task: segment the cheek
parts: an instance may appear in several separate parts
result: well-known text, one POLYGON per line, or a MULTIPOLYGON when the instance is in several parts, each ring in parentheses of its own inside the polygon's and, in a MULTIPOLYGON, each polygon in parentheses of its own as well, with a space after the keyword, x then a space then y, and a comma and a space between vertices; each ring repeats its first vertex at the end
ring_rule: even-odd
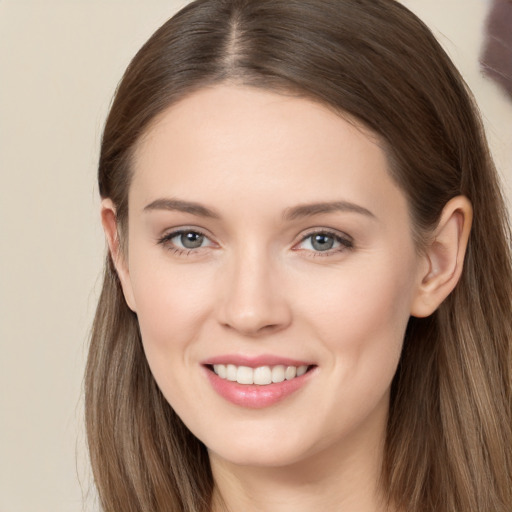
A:
POLYGON ((392 328, 397 322, 402 326, 404 318, 408 318, 410 309, 412 286, 411 280, 397 272, 393 273, 389 268, 381 271, 374 268, 359 272, 343 271, 337 275, 331 276, 327 282, 309 289, 304 304, 319 320, 318 324, 328 329, 338 329, 341 336, 348 330, 375 331, 392 328))
POLYGON ((130 272, 133 291, 141 333, 145 346, 151 345, 160 350, 171 350, 178 347, 182 340, 193 339, 195 331, 200 324, 210 303, 212 276, 199 266, 172 265, 164 258, 152 260, 134 255, 131 265, 130 272))
POLYGON ((149 367, 159 387, 169 403, 186 418, 193 407, 189 395, 183 390, 183 383, 186 382, 188 392, 197 394, 199 392, 190 379, 189 373, 197 359, 196 343, 199 338, 209 303, 210 287, 207 283, 208 278, 197 271, 193 272, 182 267, 163 263, 144 266, 135 265, 132 280, 143 347, 149 367))
POLYGON ((330 384, 336 393, 320 393, 315 399, 318 417, 330 418, 325 439, 336 438, 339 433, 359 428, 368 417, 385 412, 391 383, 400 358, 405 330, 409 317, 411 282, 406 272, 379 269, 375 267, 362 272, 339 273, 336 279, 332 279, 322 287, 316 287, 302 304, 303 331, 311 333, 310 338, 317 340, 321 346, 323 373, 329 376, 330 384))
POLYGON ((413 266, 383 264, 378 266, 341 271, 328 281, 310 290, 301 306, 305 318, 309 319, 308 326, 321 341, 327 350, 336 357, 332 361, 348 375, 353 376, 358 375, 363 383, 368 378, 370 383, 381 376, 385 381, 391 379, 399 360, 405 331, 409 319, 411 299, 414 288, 413 283, 413 266))

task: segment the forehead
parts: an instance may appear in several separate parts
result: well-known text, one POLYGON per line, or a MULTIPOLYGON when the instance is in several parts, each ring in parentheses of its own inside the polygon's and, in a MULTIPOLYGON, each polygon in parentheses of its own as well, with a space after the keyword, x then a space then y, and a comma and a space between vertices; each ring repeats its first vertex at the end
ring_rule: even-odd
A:
MULTIPOLYGON (((188 95, 156 116, 142 135, 136 147, 136 154, 140 154, 144 147, 153 142, 158 138, 165 137, 172 131, 174 136, 185 136, 187 129, 192 127, 196 133, 202 137, 202 147, 206 148, 206 144, 214 139, 216 146, 221 140, 219 129, 235 128, 228 139, 223 139, 224 144, 231 142, 239 148, 241 139, 234 136, 242 126, 246 134, 249 130, 261 143, 265 142, 264 133, 273 141, 283 142, 286 138, 292 143, 303 137, 315 144, 338 135, 338 140, 349 132, 358 132, 362 139, 379 147, 383 146, 380 137, 350 115, 341 111, 337 113, 333 107, 303 96, 292 94, 282 94, 278 92, 250 86, 230 84, 220 84, 201 89, 188 95)), ((295 146, 294 150, 299 151, 300 147, 295 146)))
POLYGON ((254 198, 270 206, 272 201, 294 203, 345 199, 375 206, 396 195, 403 204, 405 200, 388 173, 388 159, 377 138, 355 123, 343 118, 317 102, 310 100, 242 86, 220 85, 195 92, 163 112, 147 131, 137 146, 134 157, 134 175, 129 199, 147 203, 157 195, 178 196, 197 201, 216 200, 233 203, 236 199, 249 206, 254 198))

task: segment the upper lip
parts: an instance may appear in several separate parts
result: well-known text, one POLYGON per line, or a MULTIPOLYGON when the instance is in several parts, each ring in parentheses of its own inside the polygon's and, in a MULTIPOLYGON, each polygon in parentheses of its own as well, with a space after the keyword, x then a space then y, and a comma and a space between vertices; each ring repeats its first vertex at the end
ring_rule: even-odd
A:
POLYGON ((265 366, 276 366, 280 365, 287 366, 309 366, 314 364, 308 361, 295 359, 281 356, 266 354, 255 356, 251 356, 236 354, 225 354, 208 358, 201 363, 204 365, 229 364, 237 366, 245 366, 255 368, 265 366))

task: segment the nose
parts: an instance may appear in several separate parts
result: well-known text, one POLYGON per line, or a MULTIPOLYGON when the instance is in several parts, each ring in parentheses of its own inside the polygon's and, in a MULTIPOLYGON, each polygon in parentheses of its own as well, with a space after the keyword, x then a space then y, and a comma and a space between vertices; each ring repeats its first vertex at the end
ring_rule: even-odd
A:
POLYGON ((246 250, 234 257, 227 270, 223 273, 221 286, 224 292, 218 304, 218 320, 225 327, 233 330, 245 336, 256 337, 282 330, 290 325, 292 318, 290 304, 286 297, 286 285, 283 274, 278 267, 264 251, 254 250, 246 250))

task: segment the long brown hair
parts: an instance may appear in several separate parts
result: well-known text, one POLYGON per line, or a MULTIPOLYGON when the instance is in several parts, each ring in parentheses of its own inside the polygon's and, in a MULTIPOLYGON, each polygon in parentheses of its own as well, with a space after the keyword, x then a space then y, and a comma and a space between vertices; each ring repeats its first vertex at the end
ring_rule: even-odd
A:
MULTIPOLYGON (((393 384, 382 480, 390 504, 399 511, 462 512, 510 512, 512 508, 512 407, 511 402, 512 276, 507 215, 496 174, 473 100, 456 69, 424 24, 395 0, 198 0, 186 6, 155 33, 132 60, 118 88, 103 134, 98 177, 101 196, 111 198, 116 208, 121 241, 126 228, 132 154, 141 136, 162 111, 197 89, 227 81, 310 98, 362 123, 382 139, 390 161, 390 172, 407 197, 418 243, 437 223, 444 205, 454 196, 465 195, 473 204, 474 220, 462 276, 455 290, 433 315, 424 319, 410 318, 402 356, 393 384)), ((143 353, 136 315, 127 307, 111 258, 107 256, 103 288, 94 323, 85 381, 87 434, 93 470, 102 505, 106 512, 209 511, 213 482, 205 447, 185 427, 157 388, 143 353)))

